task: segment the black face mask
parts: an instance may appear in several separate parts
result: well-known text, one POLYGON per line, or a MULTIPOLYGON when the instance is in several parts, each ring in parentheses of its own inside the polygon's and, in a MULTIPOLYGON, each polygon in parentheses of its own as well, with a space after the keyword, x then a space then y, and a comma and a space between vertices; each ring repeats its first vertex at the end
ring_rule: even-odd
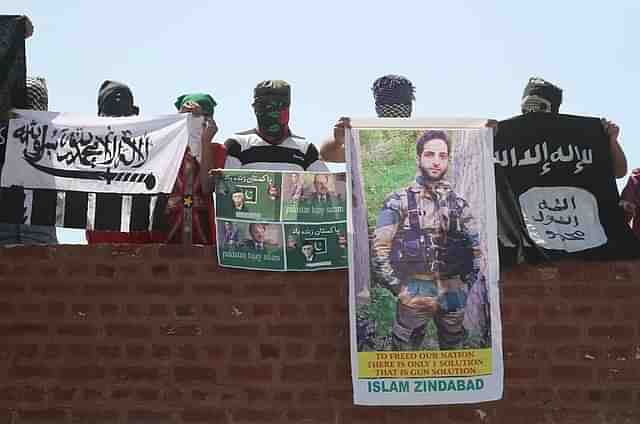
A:
POLYGON ((107 96, 103 102, 101 107, 100 116, 115 117, 122 117, 138 115, 139 111, 138 107, 133 105, 132 97, 126 91, 116 91, 107 96))

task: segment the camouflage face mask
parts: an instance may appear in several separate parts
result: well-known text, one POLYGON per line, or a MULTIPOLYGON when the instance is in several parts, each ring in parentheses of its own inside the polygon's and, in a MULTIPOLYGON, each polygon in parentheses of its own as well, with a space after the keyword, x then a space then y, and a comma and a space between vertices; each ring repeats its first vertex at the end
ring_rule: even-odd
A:
POLYGON ((267 138, 267 142, 281 142, 288 134, 289 112, 289 103, 282 100, 276 99, 265 99, 255 103, 254 106, 258 124, 258 129, 261 135, 267 138))

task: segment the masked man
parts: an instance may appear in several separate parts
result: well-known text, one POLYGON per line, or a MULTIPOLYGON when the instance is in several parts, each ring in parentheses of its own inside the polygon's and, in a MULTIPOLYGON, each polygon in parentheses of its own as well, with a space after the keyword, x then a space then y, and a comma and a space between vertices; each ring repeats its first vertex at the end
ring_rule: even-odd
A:
POLYGON ((225 142, 227 153, 225 168, 230 169, 258 169, 304 171, 328 171, 326 165, 319 160, 319 154, 316 147, 302 138, 292 134, 289 127, 290 93, 290 85, 284 81, 278 80, 268 80, 259 83, 254 90, 254 101, 253 106, 257 121, 257 128, 239 133, 225 142))
POLYGON ((467 202, 456 194, 449 183, 443 178, 448 168, 449 154, 449 140, 443 131, 427 131, 417 141, 416 150, 417 174, 415 183, 388 196, 379 214, 373 242, 372 266, 378 281, 398 296, 397 311, 392 333, 394 350, 422 350, 427 321, 433 319, 438 331, 438 342, 441 350, 461 348, 466 333, 463 327, 464 309, 469 289, 478 276, 480 265, 480 247, 478 229, 467 202))

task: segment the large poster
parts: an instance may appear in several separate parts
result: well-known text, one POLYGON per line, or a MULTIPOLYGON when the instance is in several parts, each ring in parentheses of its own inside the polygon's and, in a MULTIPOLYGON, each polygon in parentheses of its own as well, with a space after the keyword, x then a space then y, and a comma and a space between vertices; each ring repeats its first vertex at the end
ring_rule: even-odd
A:
POLYGON ((279 271, 312 271, 347 267, 348 261, 346 212, 347 208, 346 191, 346 177, 344 173, 275 172, 269 171, 224 170, 216 185, 216 207, 218 263, 223 266, 239 268, 279 271))
POLYGON ((498 287, 498 267, 492 135, 481 120, 434 121, 378 119, 352 122, 353 129, 348 134, 348 161, 353 191, 350 225, 350 305, 352 373, 355 403, 363 405, 419 405, 465 403, 494 400, 502 397, 503 375, 498 287))
POLYGON ((17 110, 18 117, 10 121, 7 137, 6 158, 0 181, 3 207, 0 213, 0 221, 5 222, 117 231, 146 230, 161 228, 161 215, 155 211, 163 211, 167 193, 171 193, 188 140, 190 115, 181 114, 149 118, 136 117, 120 118, 89 117, 74 114, 17 110))

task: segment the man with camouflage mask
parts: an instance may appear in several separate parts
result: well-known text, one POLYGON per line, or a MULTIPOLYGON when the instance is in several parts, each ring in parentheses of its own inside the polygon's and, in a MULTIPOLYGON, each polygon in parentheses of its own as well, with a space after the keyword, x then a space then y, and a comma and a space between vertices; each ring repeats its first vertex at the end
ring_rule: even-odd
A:
POLYGON ((289 84, 281 80, 267 80, 259 83, 254 90, 254 101, 253 106, 257 121, 257 128, 239 133, 225 142, 227 153, 225 168, 230 169, 258 169, 304 171, 328 171, 326 165, 319 160, 319 154, 317 149, 314 145, 291 133, 289 126, 289 116, 291 93, 289 84))
POLYGON ((376 281, 398 297, 396 316, 392 332, 394 350, 422 350, 428 321, 433 318, 438 334, 438 345, 441 350, 461 348, 466 334, 463 324, 464 310, 469 289, 479 275, 481 254, 478 229, 467 202, 456 194, 444 177, 448 168, 450 147, 447 135, 444 131, 430 130, 419 136, 416 145, 417 176, 413 184, 388 196, 379 214, 372 247, 372 267, 376 281))

